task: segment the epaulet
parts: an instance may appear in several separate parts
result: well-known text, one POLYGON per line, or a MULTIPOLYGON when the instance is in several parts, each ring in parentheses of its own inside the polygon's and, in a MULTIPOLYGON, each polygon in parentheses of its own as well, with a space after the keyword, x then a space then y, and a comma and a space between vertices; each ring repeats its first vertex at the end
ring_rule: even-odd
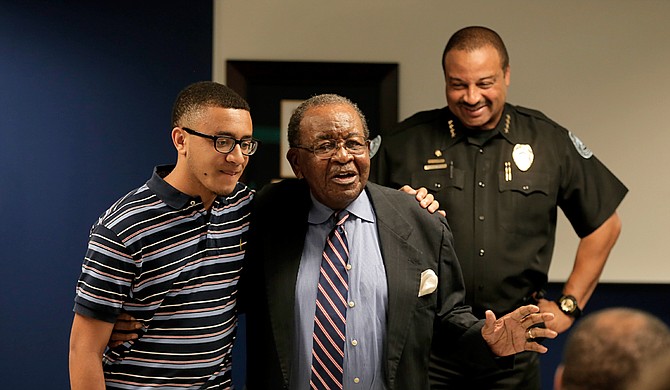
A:
POLYGON ((562 127, 558 123, 554 121, 540 111, 520 106, 514 106, 514 107, 518 114, 519 114, 541 120, 552 124, 555 126, 562 127))
POLYGON ((436 109, 418 112, 407 118, 396 125, 384 134, 386 135, 393 135, 404 131, 415 126, 436 121, 440 116, 442 112, 445 108, 440 109, 436 109))

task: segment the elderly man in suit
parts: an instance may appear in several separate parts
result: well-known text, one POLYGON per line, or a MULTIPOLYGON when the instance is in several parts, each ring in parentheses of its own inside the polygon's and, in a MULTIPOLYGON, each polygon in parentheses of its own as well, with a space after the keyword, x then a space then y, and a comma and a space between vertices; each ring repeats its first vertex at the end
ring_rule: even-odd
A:
POLYGON ((498 320, 489 310, 484 321, 477 319, 463 302, 465 293, 460 267, 454 252, 452 235, 444 216, 426 213, 409 194, 368 183, 370 158, 367 126, 364 116, 352 101, 337 95, 318 95, 304 102, 291 117, 288 136, 290 147, 287 157, 299 180, 287 180, 264 188, 256 197, 244 273, 241 282, 241 298, 247 313, 248 340, 247 389, 428 389, 428 363, 431 345, 461 350, 464 359, 477 359, 477 365, 498 365, 508 363, 507 359, 495 359, 523 351, 547 352, 545 347, 532 340, 537 337, 555 337, 556 332, 534 326, 553 317, 551 313, 541 314, 536 306, 524 306, 498 320))

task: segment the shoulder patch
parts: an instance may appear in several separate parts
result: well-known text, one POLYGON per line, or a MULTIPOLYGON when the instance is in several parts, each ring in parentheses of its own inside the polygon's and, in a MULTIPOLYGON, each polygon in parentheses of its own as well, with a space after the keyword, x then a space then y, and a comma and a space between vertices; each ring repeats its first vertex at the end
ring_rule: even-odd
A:
POLYGON ((580 139, 571 132, 569 130, 568 134, 576 149, 581 156, 586 159, 592 157, 593 153, 580 139))
POLYGON ((376 137, 370 140, 370 147, 369 145, 370 151, 370 158, 374 157, 381 145, 382 139, 381 135, 377 135, 376 137))

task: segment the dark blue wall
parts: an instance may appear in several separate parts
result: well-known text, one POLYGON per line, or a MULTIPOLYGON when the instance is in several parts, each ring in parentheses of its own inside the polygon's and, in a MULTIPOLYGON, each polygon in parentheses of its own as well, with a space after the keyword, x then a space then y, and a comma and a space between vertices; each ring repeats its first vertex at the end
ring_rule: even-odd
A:
POLYGON ((176 155, 170 140, 170 115, 173 101, 180 90, 191 82, 211 79, 213 1, 128 1, 0 0, 0 206, 1 314, 0 326, 1 342, 0 386, 4 389, 68 389, 67 355, 75 283, 79 273, 90 227, 100 214, 117 198, 146 181, 154 164, 174 162, 176 155))

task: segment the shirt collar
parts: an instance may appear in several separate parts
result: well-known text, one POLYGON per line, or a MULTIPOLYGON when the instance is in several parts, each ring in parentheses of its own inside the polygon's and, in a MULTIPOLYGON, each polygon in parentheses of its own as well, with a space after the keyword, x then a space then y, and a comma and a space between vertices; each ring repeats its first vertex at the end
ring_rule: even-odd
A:
POLYGON ((154 192, 159 199, 169 206, 175 209, 180 209, 186 206, 186 204, 194 198, 177 190, 165 181, 164 178, 174 169, 174 165, 161 165, 155 167, 151 178, 146 183, 147 187, 154 192))
MULTIPOLYGON (((374 212, 370 200, 365 191, 362 191, 357 198, 348 205, 345 209, 351 214, 362 220, 369 222, 375 222, 374 212)), ((336 210, 334 210, 324 205, 317 200, 310 191, 310 196, 312 200, 312 206, 309 212, 308 221, 311 224, 322 224, 328 221, 336 210)))
MULTIPOLYGON (((174 169, 175 165, 161 165, 155 167, 152 176, 146 183, 147 187, 154 192, 159 199, 172 208, 178 210, 184 208, 188 203, 195 202, 200 203, 201 201, 200 197, 196 196, 191 196, 178 190, 164 180, 165 177, 174 169)), ((215 199, 215 203, 228 204, 228 197, 219 196, 215 199)), ((235 193, 241 184, 238 182, 233 193, 235 193)))
MULTIPOLYGON (((452 145, 460 141, 468 135, 467 129, 451 111, 447 106, 444 110, 439 120, 442 128, 446 129, 447 132, 451 134, 453 131, 453 137, 449 137, 447 143, 447 147, 452 145)), ((517 142, 518 135, 514 130, 515 125, 514 121, 513 112, 509 103, 505 103, 501 119, 497 125, 492 131, 496 133, 494 137, 499 134, 509 142, 513 144, 517 142)))

